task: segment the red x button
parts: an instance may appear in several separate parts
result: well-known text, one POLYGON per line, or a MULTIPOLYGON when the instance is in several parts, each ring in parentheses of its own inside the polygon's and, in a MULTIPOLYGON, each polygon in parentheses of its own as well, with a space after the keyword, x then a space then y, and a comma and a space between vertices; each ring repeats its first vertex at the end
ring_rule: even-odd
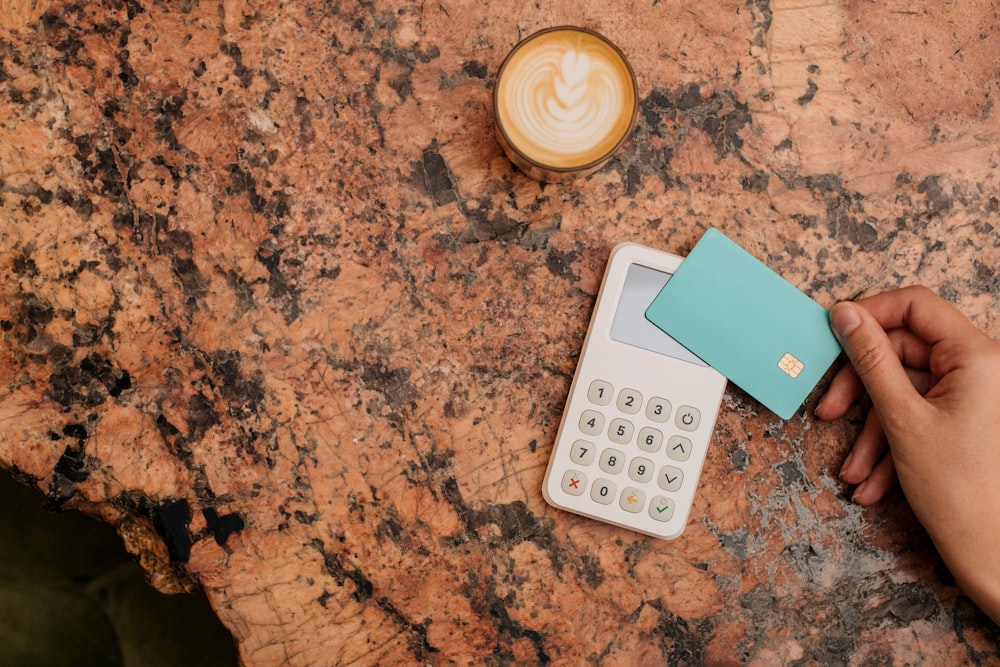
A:
POLYGON ((563 492, 573 496, 578 496, 582 495, 587 484, 587 477, 585 474, 575 470, 566 470, 563 474, 560 484, 560 487, 563 492))

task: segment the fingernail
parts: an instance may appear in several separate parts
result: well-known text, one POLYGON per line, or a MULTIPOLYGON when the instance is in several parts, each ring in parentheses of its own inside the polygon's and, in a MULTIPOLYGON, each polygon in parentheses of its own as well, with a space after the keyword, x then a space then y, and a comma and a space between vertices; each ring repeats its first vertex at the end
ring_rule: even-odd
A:
POLYGON ((857 499, 862 493, 868 484, 868 480, 865 480, 858 485, 853 494, 851 499, 853 503, 860 504, 857 499))
POLYGON ((839 475, 840 477, 844 477, 843 476, 849 467, 855 453, 852 450, 845 459, 840 470, 839 475))
POLYGON ((835 305, 830 312, 830 317, 831 325, 835 333, 841 336, 847 336, 863 322, 855 304, 844 302, 835 305))

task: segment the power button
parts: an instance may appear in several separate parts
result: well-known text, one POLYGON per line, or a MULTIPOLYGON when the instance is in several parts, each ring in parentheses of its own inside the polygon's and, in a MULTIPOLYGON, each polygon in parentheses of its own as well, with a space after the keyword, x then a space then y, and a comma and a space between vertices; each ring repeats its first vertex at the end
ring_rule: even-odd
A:
POLYGON ((699 410, 690 406, 684 405, 679 408, 676 414, 675 421, 676 426, 681 429, 687 431, 694 431, 699 427, 701 416, 699 410))

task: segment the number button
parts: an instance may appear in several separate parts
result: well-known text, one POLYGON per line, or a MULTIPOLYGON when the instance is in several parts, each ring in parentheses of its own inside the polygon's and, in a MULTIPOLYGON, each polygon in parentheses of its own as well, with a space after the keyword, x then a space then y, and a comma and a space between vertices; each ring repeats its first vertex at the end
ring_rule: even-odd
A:
POLYGON ((616 494, 616 487, 614 483, 607 480, 599 479, 594 484, 591 490, 591 498, 596 502, 607 505, 612 502, 616 494))
POLYGON ((579 496, 583 494, 585 489, 587 480, 586 475, 574 470, 569 470, 564 473, 562 480, 561 487, 564 492, 570 495, 579 496))
POLYGON ((645 413, 648 419, 654 422, 661 423, 665 423, 669 418, 672 408, 671 403, 666 399, 659 397, 654 397, 648 402, 645 413))
POLYGON ((572 445, 570 453, 570 459, 576 464, 584 466, 590 465, 594 461, 596 453, 596 446, 592 443, 582 440, 577 440, 572 445))
POLYGON ((640 392, 632 389, 623 389, 619 394, 617 401, 617 406, 620 411, 627 414, 637 414, 642 404, 642 396, 640 392))
POLYGON ((671 466, 664 466, 661 470, 658 477, 658 484, 663 491, 674 492, 679 490, 683 483, 683 472, 678 468, 671 466))
POLYGON ((693 446, 689 439, 679 435, 675 435, 669 439, 667 447, 667 453, 670 458, 679 461, 685 461, 689 458, 693 446))
POLYGON ((634 430, 633 424, 626 420, 617 418, 611 421, 608 434, 609 439, 620 444, 626 444, 631 441, 634 430))
POLYGON ((674 501, 664 496, 655 496, 651 502, 649 509, 649 515, 656 520, 665 522, 670 520, 673 515, 675 506, 674 501))
POLYGON ((585 434, 593 436, 599 435, 602 432, 604 424, 604 416, 599 412, 592 410, 584 410, 581 416, 579 424, 579 430, 585 434))
POLYGON ((632 513, 636 513, 640 512, 645 504, 645 495, 642 490, 634 487, 626 487, 623 491, 619 503, 621 508, 626 511, 632 513))
POLYGON ((645 452, 654 453, 660 450, 663 440, 663 433, 656 429, 649 427, 645 427, 640 430, 637 443, 639 448, 645 452))
POLYGON ((678 410, 675 420, 676 426, 681 429, 687 431, 694 431, 699 427, 701 414, 697 409, 690 406, 681 406, 678 410))
POLYGON ((602 451, 599 465, 602 470, 610 474, 617 474, 623 470, 625 463, 625 456, 622 452, 612 449, 606 449, 602 451))
POLYGON ((650 460, 640 457, 636 457, 631 460, 629 464, 629 477, 636 482, 647 482, 652 479, 653 473, 653 464, 650 460))
POLYGON ((613 387, 609 382, 601 380, 594 380, 590 385, 588 391, 588 398, 592 404, 602 406, 606 406, 611 402, 613 391, 613 387))

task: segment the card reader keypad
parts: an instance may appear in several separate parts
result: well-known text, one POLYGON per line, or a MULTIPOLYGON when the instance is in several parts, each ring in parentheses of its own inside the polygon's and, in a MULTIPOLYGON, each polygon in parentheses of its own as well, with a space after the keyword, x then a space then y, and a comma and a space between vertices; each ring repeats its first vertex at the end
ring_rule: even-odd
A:
POLYGON ((555 508, 662 539, 678 538, 690 522, 699 481, 726 386, 726 378, 656 326, 645 313, 683 264, 682 257, 626 242, 612 250, 587 331, 545 473, 542 489, 545 500, 555 508))
POLYGON ((634 514, 644 511, 657 521, 670 521, 676 504, 672 498, 685 484, 683 465, 691 456, 694 444, 689 436, 699 427, 702 413, 694 406, 680 405, 675 411, 670 401, 660 396, 645 397, 637 390, 625 387, 617 389, 608 380, 596 379, 591 382, 586 395, 590 404, 579 414, 578 436, 568 454, 575 468, 565 471, 561 484, 563 491, 574 496, 587 495, 592 501, 604 505, 616 504, 622 511, 634 514))

